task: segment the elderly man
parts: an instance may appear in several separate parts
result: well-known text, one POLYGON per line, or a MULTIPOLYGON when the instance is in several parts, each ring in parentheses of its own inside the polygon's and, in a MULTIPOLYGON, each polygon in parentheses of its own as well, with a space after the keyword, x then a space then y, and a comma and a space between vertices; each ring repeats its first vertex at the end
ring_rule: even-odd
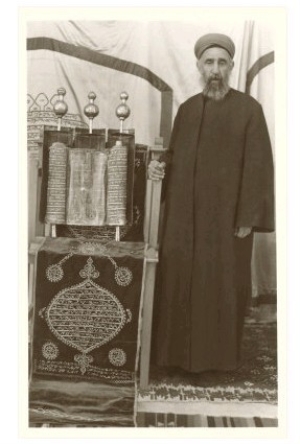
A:
POLYGON ((203 83, 203 91, 189 99, 180 106, 175 120, 168 154, 160 162, 152 161, 148 169, 149 178, 160 181, 166 173, 166 201, 158 284, 154 312, 154 359, 157 365, 179 367, 191 372, 235 369, 238 364, 246 304, 251 292, 251 257, 254 232, 274 232, 274 193, 272 152, 267 128, 261 105, 253 98, 230 87, 228 82, 234 63, 235 45, 228 36, 221 34, 209 34, 200 38, 195 45, 197 64, 203 83))

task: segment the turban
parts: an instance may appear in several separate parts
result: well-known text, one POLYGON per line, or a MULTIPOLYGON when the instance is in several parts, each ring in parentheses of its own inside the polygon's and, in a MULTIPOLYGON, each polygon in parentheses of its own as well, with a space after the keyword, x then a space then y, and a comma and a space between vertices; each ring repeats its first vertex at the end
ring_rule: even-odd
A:
POLYGON ((196 43, 194 49, 195 55, 198 60, 206 49, 213 47, 220 47, 226 50, 233 59, 235 52, 235 46, 231 38, 223 34, 211 33, 212 34, 207 34, 199 38, 196 43))

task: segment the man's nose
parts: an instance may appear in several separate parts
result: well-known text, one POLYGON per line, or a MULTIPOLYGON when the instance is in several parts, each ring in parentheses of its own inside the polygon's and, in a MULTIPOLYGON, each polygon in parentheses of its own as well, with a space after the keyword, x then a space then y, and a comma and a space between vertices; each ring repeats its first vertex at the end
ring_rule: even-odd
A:
POLYGON ((218 74, 219 72, 219 64, 216 62, 215 62, 212 67, 212 73, 214 74, 218 74))

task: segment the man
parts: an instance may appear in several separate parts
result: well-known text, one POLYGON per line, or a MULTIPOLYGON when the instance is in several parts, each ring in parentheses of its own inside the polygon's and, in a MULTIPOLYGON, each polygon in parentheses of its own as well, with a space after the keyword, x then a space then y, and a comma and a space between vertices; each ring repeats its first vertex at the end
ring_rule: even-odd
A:
POLYGON ((229 87, 229 77, 234 65, 235 45, 229 37, 221 34, 209 34, 200 38, 195 45, 197 64, 204 86, 202 93, 193 96, 180 106, 174 124, 168 155, 160 162, 152 161, 147 172, 152 180, 160 180, 164 177, 166 168, 166 203, 158 283, 159 288, 156 296, 153 331, 155 346, 155 360, 158 365, 180 367, 191 372, 199 372, 209 370, 233 370, 238 364, 246 304, 251 294, 251 257, 254 232, 274 232, 274 208, 273 162, 269 135, 261 106, 255 99, 229 87))

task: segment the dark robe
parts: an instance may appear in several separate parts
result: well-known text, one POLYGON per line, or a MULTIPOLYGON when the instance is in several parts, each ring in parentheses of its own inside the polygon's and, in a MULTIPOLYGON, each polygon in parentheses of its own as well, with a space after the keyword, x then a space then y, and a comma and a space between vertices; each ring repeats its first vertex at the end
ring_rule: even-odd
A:
POLYGON ((181 105, 175 120, 168 155, 166 202, 158 280, 154 311, 154 363, 165 366, 177 366, 189 371, 196 372, 208 370, 229 370, 237 367, 246 305, 251 293, 251 262, 253 232, 269 232, 274 231, 274 192, 272 151, 268 132, 261 105, 253 98, 232 88, 222 101, 205 100, 202 94, 195 95, 181 105), (234 236, 234 227, 253 227, 252 234, 243 239, 234 236))

